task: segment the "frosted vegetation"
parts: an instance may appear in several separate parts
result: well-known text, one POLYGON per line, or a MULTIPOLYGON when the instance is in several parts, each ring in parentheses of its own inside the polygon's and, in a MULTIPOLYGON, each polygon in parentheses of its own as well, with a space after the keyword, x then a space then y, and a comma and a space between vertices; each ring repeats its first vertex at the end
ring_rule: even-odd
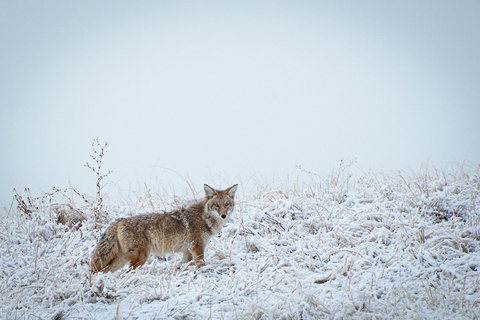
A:
POLYGON ((349 319, 476 319, 480 317, 480 179, 478 167, 459 165, 452 169, 423 168, 420 172, 365 173, 355 177, 350 174, 350 164, 342 163, 325 178, 300 169, 305 181, 272 185, 259 185, 256 191, 237 194, 234 222, 229 224, 208 245, 205 258, 207 266, 198 270, 192 265, 178 266, 182 256, 151 257, 143 267, 127 273, 127 267, 115 273, 88 275, 88 265, 91 253, 108 224, 118 218, 149 212, 171 210, 191 200, 149 191, 129 203, 119 205, 102 202, 100 179, 97 196, 91 199, 73 190, 55 190, 36 199, 26 191, 17 195, 18 208, 10 211, 0 223, 0 314, 2 319, 349 319))

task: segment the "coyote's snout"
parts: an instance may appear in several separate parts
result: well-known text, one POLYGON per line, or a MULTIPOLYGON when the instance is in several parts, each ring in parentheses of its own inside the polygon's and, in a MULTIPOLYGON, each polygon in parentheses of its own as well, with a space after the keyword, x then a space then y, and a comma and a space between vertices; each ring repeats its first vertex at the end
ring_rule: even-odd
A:
POLYGON ((109 271, 113 272, 121 268, 128 262, 131 268, 136 268, 144 264, 151 253, 162 254, 178 252, 184 253, 182 263, 188 262, 193 259, 197 267, 204 266, 204 250, 211 237, 220 232, 234 208, 234 197, 238 184, 224 190, 216 190, 204 184, 205 199, 194 203, 186 208, 163 214, 155 213, 117 220, 107 229, 94 250, 90 264, 90 272, 95 273, 101 271, 109 271))

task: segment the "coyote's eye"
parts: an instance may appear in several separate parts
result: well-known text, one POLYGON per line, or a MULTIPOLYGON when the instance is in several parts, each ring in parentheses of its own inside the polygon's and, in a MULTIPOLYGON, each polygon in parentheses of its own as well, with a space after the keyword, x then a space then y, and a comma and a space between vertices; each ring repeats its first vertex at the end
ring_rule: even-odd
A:
POLYGON ((213 206, 215 209, 219 209, 221 207, 216 203, 214 204, 213 205, 213 206))
POLYGON ((226 208, 230 206, 230 204, 229 203, 225 203, 224 207, 226 208))

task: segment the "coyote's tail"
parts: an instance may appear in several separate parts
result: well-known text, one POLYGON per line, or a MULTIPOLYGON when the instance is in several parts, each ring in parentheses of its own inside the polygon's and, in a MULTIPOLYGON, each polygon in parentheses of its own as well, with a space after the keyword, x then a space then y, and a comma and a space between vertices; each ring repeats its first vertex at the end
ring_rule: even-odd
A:
POLYGON ((90 272, 95 273, 102 271, 106 272, 109 270, 110 266, 114 260, 118 257, 119 253, 119 246, 117 233, 117 229, 113 225, 109 227, 98 243, 92 255, 90 263, 90 272))

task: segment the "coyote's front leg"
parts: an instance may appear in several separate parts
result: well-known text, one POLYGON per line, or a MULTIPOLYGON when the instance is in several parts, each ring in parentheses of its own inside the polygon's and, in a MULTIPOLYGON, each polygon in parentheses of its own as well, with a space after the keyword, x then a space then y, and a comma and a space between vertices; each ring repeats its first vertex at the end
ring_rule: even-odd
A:
POLYGON ((190 250, 194 260, 196 267, 199 268, 205 266, 204 257, 204 242, 200 240, 195 240, 191 242, 191 246, 190 250))

